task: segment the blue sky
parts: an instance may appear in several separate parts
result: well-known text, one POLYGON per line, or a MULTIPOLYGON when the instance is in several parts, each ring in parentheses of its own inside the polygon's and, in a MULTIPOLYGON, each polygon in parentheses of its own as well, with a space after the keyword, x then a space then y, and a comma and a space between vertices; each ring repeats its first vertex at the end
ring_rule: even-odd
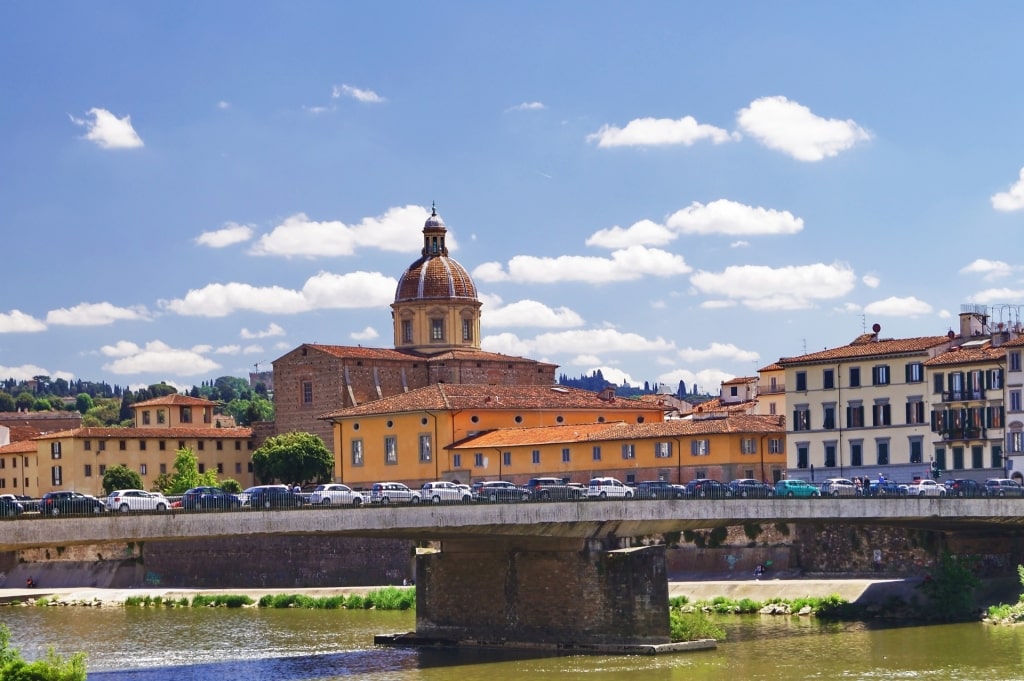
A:
POLYGON ((1014 253, 1024 218, 1024 90, 1019 86, 1024 4, 1015 2, 777 3, 587 2, 10 2, 0 3, 0 224, 4 284, 0 291, 0 376, 80 378, 136 386, 162 381, 185 387, 226 374, 244 376, 304 342, 392 347, 390 305, 399 275, 419 254, 422 225, 433 201, 449 228, 451 255, 472 273, 483 298, 483 348, 555 362, 571 377, 599 368, 613 381, 697 384, 706 390, 779 359, 847 343, 877 322, 885 338, 944 334, 965 302, 992 306, 995 321, 1015 322, 1024 299, 1024 269, 1014 253))

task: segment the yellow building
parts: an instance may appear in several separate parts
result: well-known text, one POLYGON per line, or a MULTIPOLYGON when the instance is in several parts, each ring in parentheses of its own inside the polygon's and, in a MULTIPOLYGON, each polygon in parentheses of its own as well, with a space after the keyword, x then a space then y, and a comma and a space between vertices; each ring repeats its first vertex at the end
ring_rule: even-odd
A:
MULTIPOLYGON (((28 464, 27 482, 18 493, 37 497, 50 491, 68 489, 90 494, 103 495, 102 478, 108 467, 124 465, 140 473, 145 488, 150 488, 161 473, 173 473, 174 460, 179 449, 191 449, 198 459, 200 472, 216 471, 219 478, 233 478, 245 486, 254 482, 251 461, 253 449, 252 429, 247 427, 217 428, 213 414, 214 402, 181 395, 171 395, 133 404, 135 426, 127 428, 85 427, 41 435, 30 440, 33 452, 18 453, 28 464)), ((0 449, 0 460, 10 458, 5 451, 25 443, 16 443, 0 449)))
POLYGON ((474 478, 491 477, 521 483, 537 474, 571 479, 583 483, 595 476, 611 476, 627 483, 658 479, 683 484, 695 478, 713 478, 727 482, 737 478, 779 480, 786 467, 784 416, 733 415, 639 423, 613 422, 521 428, 505 428, 478 435, 452 445, 451 456, 455 468, 471 468, 474 478))
MULTIPOLYGON (((517 386, 438 383, 427 387, 326 414, 322 418, 333 422, 335 450, 335 479, 354 486, 363 486, 385 480, 402 481, 418 488, 422 482, 440 479, 456 479, 465 482, 478 477, 496 477, 503 474, 499 457, 491 457, 486 465, 477 465, 475 457, 462 458, 461 453, 449 450, 447 446, 495 429, 602 423, 620 421, 636 424, 662 422, 664 407, 615 397, 612 389, 597 393, 561 386, 517 386)), ((543 461, 526 464, 522 471, 531 475, 548 475, 561 469, 543 461)))
POLYGON ((29 440, 13 443, 0 447, 0 494, 31 495, 32 482, 36 477, 36 444, 29 440))

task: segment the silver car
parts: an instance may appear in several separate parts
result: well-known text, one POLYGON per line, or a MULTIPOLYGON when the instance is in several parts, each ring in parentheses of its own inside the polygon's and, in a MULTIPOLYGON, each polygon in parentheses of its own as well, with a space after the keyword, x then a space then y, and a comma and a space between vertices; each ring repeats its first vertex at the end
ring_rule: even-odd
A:
POLYGON ((106 500, 107 510, 124 512, 135 511, 167 511, 170 507, 170 501, 160 492, 152 492, 136 489, 128 489, 110 492, 106 500))
POLYGON ((387 505, 391 503, 399 503, 418 504, 421 500, 421 494, 417 491, 410 489, 406 484, 395 482, 381 482, 372 484, 370 495, 370 502, 376 504, 387 505))
POLYGON ((469 503, 472 499, 472 495, 468 487, 447 481, 437 481, 435 482, 428 482, 423 485, 420 491, 421 498, 426 501, 430 501, 434 503, 449 502, 456 502, 469 503))
POLYGON ((356 507, 361 506, 365 501, 364 495, 360 492, 353 490, 346 485, 338 483, 320 484, 314 489, 309 498, 310 504, 326 506, 331 505, 348 505, 356 507))

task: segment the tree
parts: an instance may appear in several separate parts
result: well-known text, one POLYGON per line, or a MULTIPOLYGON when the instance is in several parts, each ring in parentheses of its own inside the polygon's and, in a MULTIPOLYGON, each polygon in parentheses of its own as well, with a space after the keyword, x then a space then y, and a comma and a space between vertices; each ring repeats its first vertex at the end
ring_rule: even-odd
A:
POLYGON ((0 412, 12 412, 16 410, 15 400, 8 392, 0 392, 0 412))
POLYGON ((83 415, 87 413, 95 404, 91 396, 86 393, 79 393, 76 397, 76 410, 83 415))
POLYGON ((175 472, 170 477, 169 485, 162 491, 166 494, 173 495, 182 494, 189 489, 199 486, 213 486, 217 484, 216 473, 212 470, 200 475, 198 468, 198 459, 190 448, 183 448, 178 450, 173 466, 175 472))
POLYGON ((132 489, 142 489, 143 483, 140 474, 124 465, 117 465, 107 469, 103 476, 102 484, 104 491, 109 495, 113 490, 132 489))
POLYGON ((255 474, 265 483, 275 479, 288 483, 303 483, 311 481, 321 482, 330 479, 333 472, 334 462, 333 456, 318 436, 307 432, 290 432, 267 439, 263 445, 252 454, 255 474))
POLYGON ((35 399, 33 395, 26 391, 21 391, 15 399, 15 403, 18 410, 27 411, 31 409, 34 403, 35 399))
POLYGON ((10 647, 10 633, 6 625, 0 624, 0 679, 16 681, 84 681, 87 677, 85 653, 79 652, 66 659, 58 655, 51 646, 43 658, 30 662, 24 661, 19 649, 10 647))

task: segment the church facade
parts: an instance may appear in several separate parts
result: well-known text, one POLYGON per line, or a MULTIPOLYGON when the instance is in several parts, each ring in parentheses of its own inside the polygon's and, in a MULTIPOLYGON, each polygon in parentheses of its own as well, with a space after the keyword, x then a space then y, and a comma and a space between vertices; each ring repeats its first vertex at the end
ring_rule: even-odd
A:
POLYGON ((445 224, 434 209, 424 225, 421 256, 406 269, 399 281, 392 309, 394 348, 382 348, 313 344, 303 344, 273 362, 275 432, 301 431, 315 433, 333 450, 332 423, 321 416, 439 383, 509 386, 546 386, 555 384, 557 365, 525 358, 482 351, 480 344, 480 302, 475 285, 467 271, 447 253, 445 224))

